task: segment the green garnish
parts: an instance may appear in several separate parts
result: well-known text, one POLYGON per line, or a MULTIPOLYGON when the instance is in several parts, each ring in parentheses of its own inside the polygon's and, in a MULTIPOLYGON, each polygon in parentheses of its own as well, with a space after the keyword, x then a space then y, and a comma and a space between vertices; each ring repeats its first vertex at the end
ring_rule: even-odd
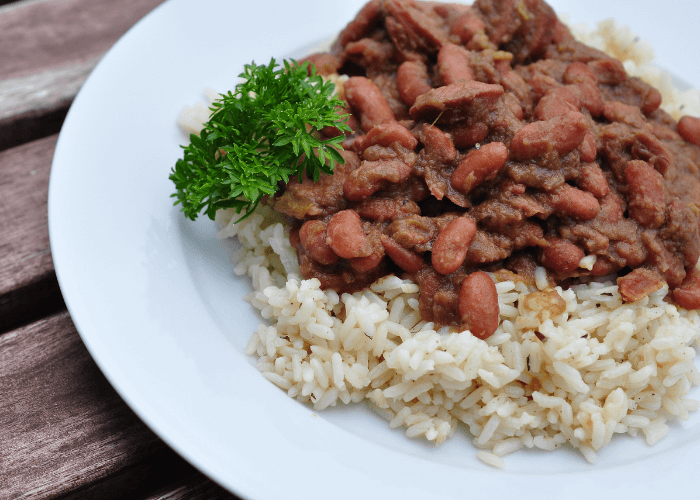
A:
POLYGON ((199 135, 191 134, 189 146, 184 146, 184 158, 178 160, 169 177, 175 184, 177 192, 173 194, 186 216, 193 220, 203 211, 213 220, 217 209, 234 207, 238 213, 245 209, 245 218, 256 209, 264 195, 273 195, 278 189, 278 183, 297 175, 301 181, 304 172, 317 182, 321 172, 331 174, 336 163, 342 164, 344 161, 338 150, 344 135, 325 140, 318 139, 311 133, 327 126, 333 126, 342 131, 351 130, 346 123, 347 115, 339 115, 335 107, 345 105, 333 92, 335 87, 332 82, 324 81, 313 68, 309 77, 308 62, 300 65, 295 61, 284 61, 284 68, 278 68, 273 58, 268 66, 251 63, 240 76, 244 81, 212 104, 212 114, 199 135))

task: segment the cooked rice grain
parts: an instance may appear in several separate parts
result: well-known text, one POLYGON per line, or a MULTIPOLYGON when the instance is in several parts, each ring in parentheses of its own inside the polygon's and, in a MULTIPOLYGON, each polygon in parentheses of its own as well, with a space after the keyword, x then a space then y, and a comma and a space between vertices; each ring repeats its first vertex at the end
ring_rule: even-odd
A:
MULTIPOLYGON (((497 332, 484 342, 466 331, 440 330, 419 318, 417 284, 392 276, 383 277, 362 293, 344 294, 321 290, 318 279, 299 280, 284 225, 268 207, 235 225, 238 216, 232 210, 219 212, 220 237, 238 236, 242 249, 236 257, 236 271, 251 277, 255 290, 247 298, 273 326, 260 325, 244 352, 258 357, 258 367, 265 377, 299 401, 312 404, 315 410, 365 400, 393 427, 404 427, 407 437, 420 437, 439 444, 452 435, 462 421, 470 429, 479 460, 494 467, 503 467, 502 456, 524 448, 552 450, 570 442, 590 463, 617 432, 637 435, 640 430, 649 444, 656 443, 669 432, 668 422, 676 418, 685 420, 700 404, 686 398, 691 386, 700 383, 700 376, 693 362, 700 332, 700 315, 665 302, 667 286, 634 303, 623 303, 615 283, 595 283, 554 290, 512 281, 497 282, 502 318, 497 332), (567 304, 564 312, 553 317, 532 294, 557 294, 567 304)), ((547 272, 537 269, 545 281, 547 272)))
MULTIPOLYGON (((314 410, 366 400, 393 427, 405 427, 407 435, 441 443, 453 434, 461 421, 471 431, 479 460, 498 469, 505 465, 501 457, 524 448, 555 449, 568 442, 591 464, 615 433, 642 434, 650 446, 667 435, 671 419, 688 420, 688 412, 698 410, 700 402, 686 398, 691 386, 700 384, 700 375, 693 362, 700 332, 700 318, 697 311, 685 311, 665 302, 666 287, 635 303, 623 303, 615 283, 592 283, 567 289, 549 289, 546 269, 537 267, 533 289, 520 282, 497 282, 501 325, 485 342, 464 331, 435 330, 433 324, 422 321, 418 309, 418 285, 392 275, 380 279, 366 291, 350 295, 320 290, 318 280, 300 280, 297 260, 281 215, 263 206, 243 222, 234 210, 220 210, 216 215, 220 238, 237 237, 242 248, 232 259, 237 274, 250 276, 255 290, 246 297, 272 325, 260 325, 244 351, 258 358, 257 366, 266 378, 301 402, 313 404, 314 410), (538 300, 527 300, 534 293, 556 293, 564 300, 567 310, 553 318, 546 308, 535 311, 538 300)), ((684 114, 700 116, 700 91, 677 91, 670 76, 652 65, 653 50, 626 28, 609 21, 600 22, 595 31, 572 25, 572 32, 580 40, 622 60, 627 71, 657 87, 663 96, 663 108, 677 119, 684 114)), ((208 116, 208 106, 216 96, 208 92, 208 103, 184 110, 178 124, 189 133, 198 133, 208 116)), ((584 257, 579 266, 589 269, 595 263, 584 257)))

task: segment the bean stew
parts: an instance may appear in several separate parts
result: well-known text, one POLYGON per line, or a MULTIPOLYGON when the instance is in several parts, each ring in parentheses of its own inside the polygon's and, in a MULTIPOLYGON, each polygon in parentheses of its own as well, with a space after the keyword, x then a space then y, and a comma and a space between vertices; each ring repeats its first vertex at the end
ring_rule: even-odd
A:
MULTIPOLYGON (((616 274, 622 296, 629 302, 643 297, 668 282, 675 303, 690 310, 700 308, 700 272, 694 269, 700 255, 698 216, 700 204, 700 119, 684 116, 678 123, 660 108, 661 93, 638 78, 628 76, 621 62, 576 41, 543 0, 476 0, 472 6, 402 0, 370 0, 342 32, 330 51, 307 57, 322 75, 348 75, 338 93, 346 101, 351 129, 343 144, 345 163, 317 182, 292 180, 274 200, 274 208, 296 221, 291 236, 304 278, 318 277, 323 287, 342 292, 358 290, 389 273, 406 274, 420 284, 420 309, 424 320, 467 328, 483 339, 497 329, 498 305, 495 284, 487 273, 534 282, 536 267, 545 267, 552 287, 616 274)), ((322 133, 332 137, 339 132, 330 128, 322 133)))

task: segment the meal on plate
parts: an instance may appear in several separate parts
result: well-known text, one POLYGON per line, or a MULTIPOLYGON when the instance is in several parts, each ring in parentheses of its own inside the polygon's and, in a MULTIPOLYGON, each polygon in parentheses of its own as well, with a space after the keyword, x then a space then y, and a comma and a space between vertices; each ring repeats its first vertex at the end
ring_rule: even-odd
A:
POLYGON ((526 447, 552 450, 569 443, 591 462, 616 433, 641 434, 652 445, 700 405, 686 395, 699 381, 694 348, 700 336, 700 232, 700 118, 665 112, 661 91, 628 72, 639 69, 578 41, 543 0, 476 0, 472 6, 405 0, 370 0, 340 34, 328 52, 314 53, 298 64, 248 66, 237 91, 218 97, 202 119, 171 175, 185 214, 194 219, 202 210, 219 223, 221 239, 236 236, 241 246, 235 271, 252 277, 250 300, 266 320, 252 336, 246 352, 257 357, 259 371, 289 395, 318 409, 365 400, 394 427, 404 427, 406 435, 441 443, 465 423, 483 462, 502 468, 504 455, 526 447))

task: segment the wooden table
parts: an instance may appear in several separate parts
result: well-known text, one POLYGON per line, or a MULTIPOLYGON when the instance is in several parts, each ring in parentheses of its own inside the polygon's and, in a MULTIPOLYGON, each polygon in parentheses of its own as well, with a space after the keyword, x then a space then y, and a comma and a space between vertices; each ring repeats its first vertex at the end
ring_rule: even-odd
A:
POLYGON ((47 193, 51 163, 57 136, 71 102, 93 67, 119 37, 163 0, 0 0, 0 499, 64 499, 75 498, 124 499, 237 499, 201 474, 161 441, 127 406, 102 375, 80 339, 63 302, 52 261, 47 224, 47 193))

